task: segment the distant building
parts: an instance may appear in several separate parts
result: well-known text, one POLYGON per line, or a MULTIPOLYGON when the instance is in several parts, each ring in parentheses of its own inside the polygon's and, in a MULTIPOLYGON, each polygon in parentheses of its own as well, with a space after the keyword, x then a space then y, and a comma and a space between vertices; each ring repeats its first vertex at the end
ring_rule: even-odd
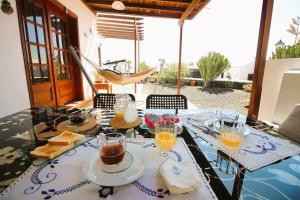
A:
POLYGON ((275 45, 277 50, 277 48, 281 48, 285 46, 285 43, 280 39, 275 45))

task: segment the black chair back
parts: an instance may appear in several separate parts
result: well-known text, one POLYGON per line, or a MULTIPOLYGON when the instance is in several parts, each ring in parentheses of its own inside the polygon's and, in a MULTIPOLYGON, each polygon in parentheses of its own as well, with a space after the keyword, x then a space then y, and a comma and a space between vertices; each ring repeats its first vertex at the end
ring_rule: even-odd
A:
MULTIPOLYGON (((115 94, 99 93, 94 97, 94 108, 95 108, 112 109, 115 104, 116 100, 115 94)), ((133 94, 127 94, 131 97, 132 101, 135 101, 135 98, 133 94)))
POLYGON ((146 100, 146 108, 149 109, 188 109, 187 98, 183 95, 161 95, 151 94, 153 95, 149 95, 146 100))

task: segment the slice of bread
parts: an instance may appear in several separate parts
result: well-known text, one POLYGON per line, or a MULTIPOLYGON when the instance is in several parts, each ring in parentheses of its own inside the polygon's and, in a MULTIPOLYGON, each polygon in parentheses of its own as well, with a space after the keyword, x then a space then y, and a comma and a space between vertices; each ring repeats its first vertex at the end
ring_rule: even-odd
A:
POLYGON ((74 144, 72 143, 68 145, 56 145, 46 144, 46 145, 35 148, 35 150, 30 152, 30 155, 37 158, 50 159, 52 159, 57 156, 73 148, 74 146, 74 144))
POLYGON ((54 145, 68 145, 77 141, 81 140, 85 138, 85 136, 83 135, 68 131, 65 131, 59 135, 56 136, 48 140, 48 143, 54 145))

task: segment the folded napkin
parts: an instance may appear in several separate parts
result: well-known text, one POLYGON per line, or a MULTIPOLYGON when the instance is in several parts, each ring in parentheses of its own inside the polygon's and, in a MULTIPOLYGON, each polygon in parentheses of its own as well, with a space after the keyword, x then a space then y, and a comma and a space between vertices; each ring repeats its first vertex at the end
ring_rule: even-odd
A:
POLYGON ((164 180, 170 192, 173 193, 177 194, 181 193, 185 193, 198 190, 200 188, 201 182, 198 172, 192 167, 184 165, 171 159, 168 159, 161 165, 160 169, 160 173, 164 180))

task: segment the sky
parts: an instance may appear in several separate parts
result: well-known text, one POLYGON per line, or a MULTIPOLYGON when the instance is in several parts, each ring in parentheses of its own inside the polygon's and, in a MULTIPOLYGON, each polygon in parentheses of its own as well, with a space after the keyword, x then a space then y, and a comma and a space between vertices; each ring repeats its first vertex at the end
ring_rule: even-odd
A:
MULTIPOLYGON (((226 56, 233 66, 242 66, 247 64, 254 60, 256 52, 261 12, 262 0, 211 0, 203 10, 192 20, 186 20, 183 29, 183 38, 182 61, 187 63, 196 62, 211 51, 216 51, 226 56)), ((179 52, 179 31, 178 20, 174 19, 156 18, 152 18, 144 17, 144 31, 145 39, 141 43, 141 54, 140 61, 144 61, 151 66, 157 66, 159 58, 164 58, 167 63, 178 62, 179 52)), ((285 30, 289 28, 292 17, 300 16, 300 0, 275 0, 274 2, 272 22, 269 43, 268 58, 275 47, 275 43, 280 39, 287 44, 292 44, 295 38, 285 30)), ((102 56, 102 61, 126 59, 134 61, 134 42, 132 41, 105 38, 101 40, 102 56)))

